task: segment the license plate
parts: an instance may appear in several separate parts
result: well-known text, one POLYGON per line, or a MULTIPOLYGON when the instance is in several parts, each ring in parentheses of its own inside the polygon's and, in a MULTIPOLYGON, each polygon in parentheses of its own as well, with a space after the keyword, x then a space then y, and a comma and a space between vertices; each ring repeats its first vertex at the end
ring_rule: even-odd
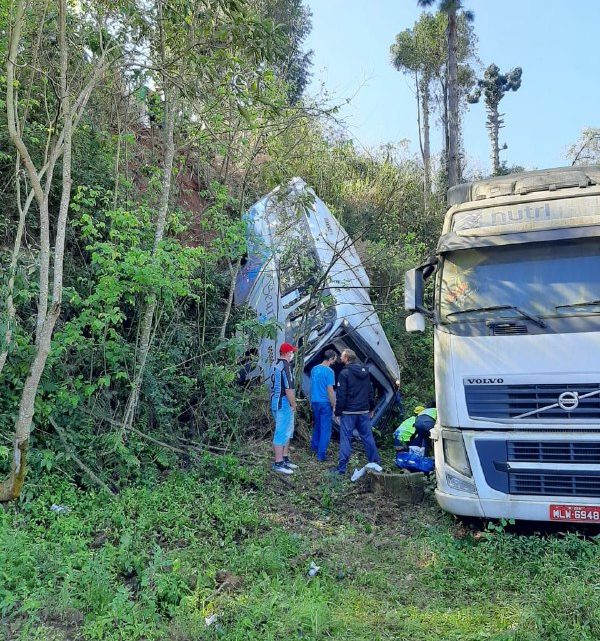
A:
POLYGON ((587 506, 565 505, 550 505, 549 510, 549 520, 554 521, 574 522, 583 523, 600 523, 600 506, 587 506))

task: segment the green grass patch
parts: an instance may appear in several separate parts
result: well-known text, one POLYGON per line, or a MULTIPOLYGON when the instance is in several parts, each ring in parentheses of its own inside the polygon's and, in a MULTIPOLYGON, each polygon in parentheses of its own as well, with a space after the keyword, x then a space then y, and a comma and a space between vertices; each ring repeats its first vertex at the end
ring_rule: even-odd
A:
POLYGON ((158 483, 128 488, 113 500, 82 490, 53 475, 37 480, 34 499, 7 507, 0 514, 0 638, 22 641, 128 641, 225 639, 233 641, 294 639, 315 640, 423 640, 567 641, 600 639, 600 553, 596 540, 571 534, 542 537, 491 531, 478 538, 463 532, 432 503, 410 510, 375 504, 371 495, 353 495, 353 486, 297 477, 289 486, 266 474, 267 465, 250 470, 231 457, 209 458, 193 471, 173 473, 158 483), (312 559, 322 568, 312 580, 305 574, 312 559), (69 506, 70 512, 58 514, 49 509, 53 503, 69 506), (220 571, 227 571, 234 584, 220 583, 220 571), (206 618, 214 615, 216 621, 207 627, 206 618))

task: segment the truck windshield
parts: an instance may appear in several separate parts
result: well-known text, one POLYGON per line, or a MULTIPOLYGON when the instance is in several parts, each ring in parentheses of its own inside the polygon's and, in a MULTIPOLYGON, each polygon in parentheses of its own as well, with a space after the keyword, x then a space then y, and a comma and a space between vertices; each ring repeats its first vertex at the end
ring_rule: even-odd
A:
POLYGON ((538 243, 460 250, 447 255, 444 261, 440 294, 440 313, 442 322, 447 323, 484 321, 491 318, 540 317, 587 315, 600 314, 600 238, 591 238, 557 243, 538 243))

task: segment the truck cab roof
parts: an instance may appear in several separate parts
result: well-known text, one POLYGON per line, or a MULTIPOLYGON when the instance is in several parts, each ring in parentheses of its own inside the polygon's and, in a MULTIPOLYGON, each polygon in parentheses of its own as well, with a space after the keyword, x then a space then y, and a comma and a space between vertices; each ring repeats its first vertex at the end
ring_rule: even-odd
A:
POLYGON ((574 166, 524 172, 495 177, 456 185, 448 190, 448 206, 458 205, 469 202, 485 200, 503 196, 524 195, 532 192, 547 191, 578 187, 582 189, 594 185, 600 185, 600 165, 589 165, 585 166, 574 166))

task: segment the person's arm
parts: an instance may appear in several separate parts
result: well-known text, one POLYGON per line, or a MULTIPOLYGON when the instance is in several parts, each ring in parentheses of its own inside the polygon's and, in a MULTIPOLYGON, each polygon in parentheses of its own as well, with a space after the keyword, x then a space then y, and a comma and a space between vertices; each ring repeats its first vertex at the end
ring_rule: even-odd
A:
POLYGON ((286 389, 285 391, 287 399, 290 404, 291 408, 295 411, 297 407, 296 405, 296 401, 295 392, 293 389, 286 389))
POLYGON ((336 402, 336 398, 334 390, 333 385, 329 385, 331 386, 327 386, 327 392, 331 406, 334 412, 335 412, 336 402))
POLYGON ((369 384, 369 404, 370 418, 373 418, 375 406, 375 401, 374 390, 372 382, 370 375, 369 376, 368 380, 369 384))
POLYGON ((340 416, 342 414, 343 410, 346 405, 347 387, 347 381, 346 372, 342 371, 339 377, 339 383, 337 391, 335 407, 335 412, 336 416, 340 416))
POLYGON ((285 363, 283 371, 282 382, 285 391, 286 397, 293 411, 297 410, 296 409, 296 402, 295 391, 292 385, 292 378, 289 363, 285 363))
POLYGON ((327 386, 327 394, 333 411, 335 412, 336 398, 334 389, 335 381, 335 376, 333 370, 329 369, 328 375, 327 386))

